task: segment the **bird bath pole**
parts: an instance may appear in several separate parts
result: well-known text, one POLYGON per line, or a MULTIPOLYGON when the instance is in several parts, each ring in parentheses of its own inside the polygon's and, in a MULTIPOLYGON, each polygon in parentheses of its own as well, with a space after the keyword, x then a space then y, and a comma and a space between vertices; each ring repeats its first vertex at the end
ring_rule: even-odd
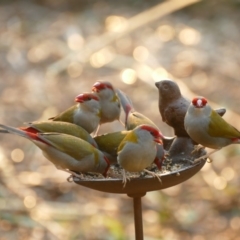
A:
POLYGON ((179 170, 161 175, 162 184, 158 179, 151 176, 147 176, 143 178, 134 178, 127 182, 126 186, 123 187, 122 179, 109 178, 103 179, 92 179, 90 180, 73 177, 73 180, 76 184, 100 191, 105 192, 111 193, 126 194, 133 199, 134 218, 135 228, 135 240, 143 240, 144 238, 143 230, 142 211, 141 199, 147 192, 152 191, 164 189, 181 183, 185 181, 195 175, 204 165, 207 162, 203 160, 195 164, 179 170))
POLYGON ((134 216, 135 236, 135 239, 142 240, 144 239, 143 234, 143 226, 142 215, 142 211, 141 198, 147 193, 142 193, 144 194, 133 194, 135 195, 128 194, 128 196, 133 198, 133 202, 134 216))

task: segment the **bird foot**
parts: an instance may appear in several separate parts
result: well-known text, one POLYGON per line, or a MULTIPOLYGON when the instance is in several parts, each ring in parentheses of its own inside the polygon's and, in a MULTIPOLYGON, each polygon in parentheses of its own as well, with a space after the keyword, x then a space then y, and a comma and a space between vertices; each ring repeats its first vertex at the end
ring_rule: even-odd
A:
POLYGON ((153 172, 146 169, 143 170, 154 177, 155 177, 160 181, 158 182, 162 183, 162 181, 159 175, 153 172))
POLYGON ((67 179, 68 182, 73 182, 73 177, 76 177, 82 179, 83 177, 83 175, 82 174, 78 174, 69 170, 68 172, 68 170, 65 172, 71 173, 71 174, 67 179))
POLYGON ((82 177, 83 179, 83 175, 81 174, 79 174, 75 172, 68 169, 60 168, 62 167, 57 166, 57 170, 58 169, 71 174, 67 179, 68 182, 72 182, 73 181, 73 177, 77 177, 81 179, 82 177))
POLYGON ((125 128, 125 123, 123 122, 119 119, 120 124, 125 128))
POLYGON ((98 134, 100 127, 100 123, 95 130, 91 135, 93 136, 91 137, 96 137, 98 134))
POLYGON ((198 158, 193 161, 193 164, 195 164, 199 162, 203 159, 205 159, 209 156, 208 155, 204 155, 198 158))
POLYGON ((123 188, 125 188, 127 181, 128 179, 130 181, 131 180, 129 176, 128 178, 126 175, 126 173, 123 169, 123 178, 122 182, 123 184, 123 188))
POLYGON ((213 161, 213 160, 208 158, 207 161, 208 163, 212 163, 213 161))
POLYGON ((193 154, 196 152, 199 152, 200 150, 206 148, 204 146, 198 145, 194 145, 194 150, 190 153, 193 154))
MULTIPOLYGON (((206 159, 207 158, 212 154, 220 150, 221 149, 214 149, 214 150, 205 155, 202 156, 194 160, 193 164, 194 162, 194 164, 198 162, 202 159, 206 159)), ((209 163, 213 162, 211 161, 213 160, 208 160, 209 163)))

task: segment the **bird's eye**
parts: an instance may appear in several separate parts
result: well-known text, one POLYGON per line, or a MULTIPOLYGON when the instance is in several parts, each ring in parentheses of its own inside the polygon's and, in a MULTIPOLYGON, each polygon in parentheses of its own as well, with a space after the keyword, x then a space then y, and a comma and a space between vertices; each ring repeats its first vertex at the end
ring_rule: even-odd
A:
POLYGON ((163 89, 167 91, 169 88, 167 84, 164 84, 163 87, 163 89))
POLYGON ((87 96, 85 97, 85 101, 90 101, 91 99, 91 97, 87 96))

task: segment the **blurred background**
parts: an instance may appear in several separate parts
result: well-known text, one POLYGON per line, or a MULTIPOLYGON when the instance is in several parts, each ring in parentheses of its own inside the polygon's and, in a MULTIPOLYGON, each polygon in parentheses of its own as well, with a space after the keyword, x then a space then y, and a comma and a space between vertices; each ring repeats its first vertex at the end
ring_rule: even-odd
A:
MULTIPOLYGON (((25 121, 46 120, 74 104, 74 98, 78 93, 90 91, 92 84, 99 80, 108 80, 131 96, 136 110, 151 118, 161 129, 165 136, 173 136, 173 132, 161 119, 158 109, 158 91, 153 82, 171 78, 178 83, 184 96, 190 98, 196 95, 206 96, 214 107, 226 107, 228 112, 223 117, 240 130, 240 70, 240 47, 239 42, 240 0, 211 0, 207 1, 185 0, 181 1, 133 0, 114 1, 106 0, 95 1, 57 0, 12 1, 1 0, 0 5, 0 123, 21 127, 25 121)), ((132 200, 124 195, 108 194, 89 189, 66 181, 68 174, 58 170, 42 156, 41 151, 29 141, 13 135, 0 135, 0 240, 36 240, 41 239, 52 240, 75 239, 98 240, 111 240, 134 239, 134 229, 132 200)), ((230 146, 212 155, 212 164, 206 164, 200 172, 186 182, 171 188, 160 191, 150 192, 143 198, 143 219, 145 240, 161 239, 166 240, 205 240, 209 239, 228 240, 240 240, 240 181, 239 146, 230 146)), ((121 130, 122 126, 117 121, 101 127, 100 134, 113 131, 121 130)))

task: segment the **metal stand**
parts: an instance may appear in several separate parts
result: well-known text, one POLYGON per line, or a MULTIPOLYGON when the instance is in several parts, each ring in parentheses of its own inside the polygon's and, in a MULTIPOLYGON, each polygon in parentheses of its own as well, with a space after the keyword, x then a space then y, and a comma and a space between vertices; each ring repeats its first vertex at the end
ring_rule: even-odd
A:
POLYGON ((127 195, 132 198, 133 198, 134 217, 135 231, 135 239, 138 240, 142 240, 144 239, 143 230, 142 212, 141 198, 147 193, 143 193, 139 194, 127 195))

